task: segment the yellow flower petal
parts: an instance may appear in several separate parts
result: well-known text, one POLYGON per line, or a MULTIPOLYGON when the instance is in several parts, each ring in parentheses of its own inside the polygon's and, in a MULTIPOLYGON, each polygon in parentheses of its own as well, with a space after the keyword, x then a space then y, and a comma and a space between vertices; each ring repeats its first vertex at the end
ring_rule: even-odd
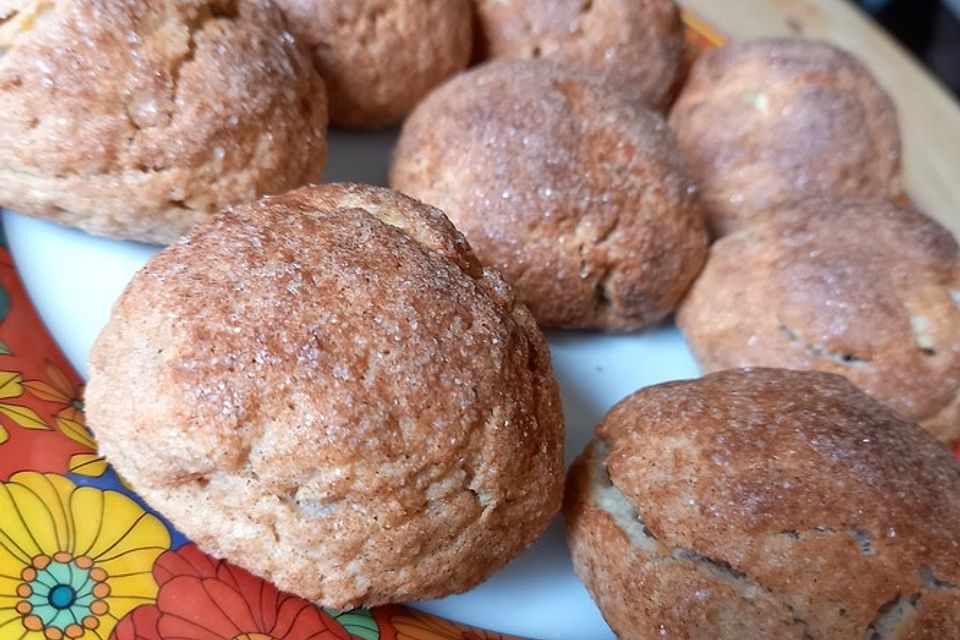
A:
MULTIPOLYGON (((22 567, 30 563, 32 556, 29 551, 23 549, 0 528, 0 570, 2 570, 7 566, 14 564, 13 558, 22 567)), ((2 500, 0 500, 0 507, 2 507, 2 500)))
POLYGON ((19 372, 9 371, 0 371, 0 399, 12 398, 22 395, 23 391, 22 380, 22 376, 19 372))
MULTIPOLYGON (((4 597, 2 594, 11 594, 15 593, 17 586, 23 581, 19 578, 11 576, 0 576, 0 600, 4 597)), ((18 566, 22 570, 23 566, 22 564, 18 566)), ((10 596, 14 598, 19 596, 10 596)))
POLYGON ((104 518, 104 492, 95 489, 86 491, 79 489, 72 494, 69 503, 70 518, 74 525, 74 552, 78 555, 89 555, 88 551, 95 543, 100 532, 100 528, 104 518))
MULTIPOLYGON (((110 615, 119 619, 135 608, 144 604, 149 604, 154 602, 154 597, 146 598, 116 598, 109 595, 105 600, 110 609, 110 615)), ((104 632, 103 627, 99 631, 104 632)), ((101 618, 102 623, 105 620, 101 618)), ((111 621, 114 626, 115 622, 111 621)))
POLYGON ((20 634, 24 631, 23 626, 14 621, 22 617, 11 606, 9 609, 4 609, 0 610, 0 638, 20 638, 20 634))
POLYGON ((68 507, 70 496, 75 486, 69 479, 53 474, 43 474, 32 472, 17 473, 10 479, 10 483, 23 487, 36 495, 45 506, 53 521, 53 530, 55 534, 55 542, 46 553, 53 553, 59 550, 71 551, 70 545, 73 538, 72 521, 69 516, 68 507))
POLYGON ((21 427, 34 430, 52 430, 40 417, 36 412, 27 407, 9 404, 0 404, 0 412, 21 427))
POLYGON ((1 425, 0 426, 0 444, 4 443, 5 442, 9 439, 9 435, 6 429, 6 428, 1 425))
POLYGON ((4 514, 0 524, 0 542, 10 553, 27 562, 36 555, 50 552, 56 545, 55 531, 52 517, 40 498, 26 487, 12 483, 5 483, 0 488, 0 513, 4 514), (35 536, 34 529, 46 529, 35 536))
MULTIPOLYGON (((33 487, 11 482, 6 485, 8 492, 15 502, 22 522, 29 538, 35 545, 35 553, 41 553, 51 555, 63 549, 58 534, 58 519, 60 524, 60 532, 64 532, 65 524, 62 513, 57 518, 54 513, 60 511, 62 506, 58 501, 48 505, 33 487)), ((0 527, 8 528, 5 521, 0 527)), ((12 533, 7 529, 8 534, 12 533)), ((37 474, 42 479, 42 475, 37 474)))
POLYGON ((147 548, 135 549, 109 560, 98 560, 97 565, 105 570, 109 576, 123 576, 140 572, 150 573, 157 557, 166 549, 154 546, 147 548))
POLYGON ((90 433, 83 424, 62 415, 59 415, 54 418, 58 427, 62 433, 72 440, 86 446, 92 450, 96 449, 95 441, 90 433))
POLYGON ((165 549, 169 547, 170 537, 168 530, 157 518, 146 512, 134 501, 122 494, 112 491, 103 492, 91 487, 81 487, 74 492, 71 502, 71 509, 77 529, 77 553, 82 553, 99 562, 117 558, 135 549, 155 547, 165 549), (98 521, 90 520, 86 508, 90 503, 105 516, 98 521), (98 527, 89 545, 80 543, 81 539, 87 540, 91 538, 88 532, 81 533, 81 529, 98 527), (95 492, 102 496, 102 504, 98 505, 94 503, 84 494, 95 492))
POLYGON ((106 472, 107 464, 103 457, 93 453, 87 454, 75 454, 70 457, 68 465, 71 472, 81 475, 91 477, 100 477, 106 472))
POLYGON ((0 532, 0 576, 3 576, 2 580, 13 579, 18 579, 23 568, 30 562, 26 555, 15 548, 11 551, 7 545, 14 546, 6 541, 5 535, 0 532))
POLYGON ((96 630, 86 630, 85 633, 77 640, 103 640, 109 637, 109 634, 112 632, 118 621, 107 618, 101 618, 101 626, 96 630))
POLYGON ((110 613, 100 617, 100 627, 81 636, 90 640, 102 640, 110 635, 118 619, 138 606, 154 602, 159 591, 151 570, 158 556, 169 548, 170 534, 162 522, 124 494, 91 487, 78 487, 68 479, 59 475, 23 472, 14 475, 8 482, 0 482, 0 622, 0 640, 7 638, 45 640, 42 633, 27 633, 15 619, 20 616, 13 608, 18 600, 16 592, 21 572, 37 554, 52 555, 59 551, 88 556, 105 572, 110 592, 107 597, 110 613), (14 617, 7 628, 2 624, 9 611, 14 617))
MULTIPOLYGON (((114 577, 112 576, 108 577, 108 582, 111 590, 111 594, 108 600, 113 597, 120 598, 139 598, 147 600, 155 599, 158 591, 158 587, 151 571, 140 574, 114 577)), ((162 552, 161 549, 156 555, 162 552)))

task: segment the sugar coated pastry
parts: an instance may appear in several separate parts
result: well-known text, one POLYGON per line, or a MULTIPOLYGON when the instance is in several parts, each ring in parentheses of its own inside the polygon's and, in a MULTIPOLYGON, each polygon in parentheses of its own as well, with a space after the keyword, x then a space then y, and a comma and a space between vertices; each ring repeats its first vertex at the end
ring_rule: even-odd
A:
POLYGON ((480 59, 503 58, 518 59, 545 58, 576 66, 603 77, 636 102, 664 109, 673 95, 682 61, 684 46, 683 29, 678 6, 671 0, 474 0, 477 16, 477 54, 480 59))
POLYGON ((712 229, 718 236, 735 231, 777 207, 797 199, 821 193, 838 197, 892 198, 902 193, 901 144, 896 112, 892 101, 865 67, 846 52, 826 43, 799 39, 774 39, 735 43, 700 55, 671 113, 670 122, 696 181, 700 186, 712 229))
POLYGON ((286 31, 281 12, 268 0, 16 0, 0 3, 0 189, 0 206, 83 229, 94 234, 159 243, 171 243, 191 226, 211 216, 226 204, 252 200, 263 193, 283 191, 319 177, 325 165, 327 109, 323 82, 286 31))
POLYGON ((275 0, 288 16, 291 29, 312 48, 315 63, 326 81, 329 90, 331 119, 334 124, 345 128, 372 129, 398 123, 428 92, 468 65, 472 46, 472 17, 470 0, 275 0))
POLYGON ((625 639, 807 640, 814 638, 847 639, 960 638, 960 465, 945 448, 917 426, 904 421, 839 376, 817 372, 759 369, 724 371, 698 380, 668 383, 641 390, 620 403, 606 417, 569 474, 564 509, 574 566, 618 637, 625 639))
POLYGON ((947 230, 921 214, 876 201, 840 201, 817 198, 780 209, 771 219, 723 238, 713 245, 707 264, 678 312, 678 323, 700 364, 708 371, 749 365, 821 370, 844 375, 868 393, 946 441, 960 436, 960 256, 956 241, 947 230))
POLYGON ((195 228, 185 239, 155 256, 132 280, 91 352, 87 413, 102 451, 141 496, 206 551, 273 581, 280 589, 338 608, 443 596, 471 588, 512 559, 536 539, 559 509, 563 480, 563 420, 548 349, 531 316, 497 275, 481 267, 462 238, 439 211, 385 189, 345 185, 306 188, 237 208, 195 228))
POLYGON ((503 273, 543 326, 624 330, 650 326, 663 320, 675 307, 704 262, 706 250, 705 223, 697 198, 663 117, 628 100, 613 88, 579 71, 547 61, 493 61, 454 79, 426 99, 405 123, 391 169, 391 186, 444 210, 477 251, 479 259, 503 273))

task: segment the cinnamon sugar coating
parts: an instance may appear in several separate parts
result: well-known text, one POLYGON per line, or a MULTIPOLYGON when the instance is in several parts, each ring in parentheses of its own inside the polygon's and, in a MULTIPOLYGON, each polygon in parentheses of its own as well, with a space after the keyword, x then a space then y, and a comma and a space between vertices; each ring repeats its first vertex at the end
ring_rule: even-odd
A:
POLYGON ((670 0, 474 0, 477 16, 477 58, 482 59, 523 59, 544 58, 580 68, 594 75, 598 75, 634 102, 664 110, 674 95, 683 56, 684 44, 683 27, 677 5, 670 0))
POLYGON ((665 122, 659 114, 625 100, 621 94, 588 75, 544 60, 532 61, 494 61, 459 76, 431 95, 405 123, 390 172, 391 186, 442 209, 468 239, 482 261, 504 274, 542 326, 626 330, 655 325, 673 310, 702 265, 706 252, 705 222, 696 195, 665 122))
POLYGON ((688 80, 671 111, 670 121, 694 179, 701 188, 712 231, 721 236, 745 227, 777 207, 814 195, 892 200, 903 192, 900 133, 894 104, 867 69, 851 55, 825 42, 783 38, 738 42, 702 54, 695 63, 688 80))
POLYGON ((384 189, 351 185, 310 187, 237 208, 199 227, 181 242, 156 255, 128 286, 91 353, 88 414, 102 451, 140 495, 206 551, 229 560, 297 595, 338 608, 445 596, 473 587, 533 543, 559 509, 562 486, 563 420, 549 353, 532 317, 497 275, 480 267, 464 240, 439 211, 384 189))
POLYGON ((702 367, 709 371, 741 366, 769 366, 826 371, 843 375, 874 397, 947 442, 960 436, 960 251, 951 233, 926 216, 880 202, 813 199, 780 210, 770 219, 715 242, 704 270, 678 311, 678 323, 702 367))
POLYGON ((324 83, 288 33, 280 11, 268 0, 14 0, 0 4, 0 177, 0 206, 82 229, 92 234, 166 244, 229 204, 253 200, 263 193, 280 192, 319 178, 325 165, 327 112, 324 83))
POLYGON ((290 28, 310 46, 315 64, 327 83, 330 99, 331 120, 337 126, 356 129, 373 129, 395 124, 401 120, 432 90, 469 64, 473 40, 471 0, 276 0, 289 19, 290 28))
POLYGON ((722 371, 699 380, 668 383, 641 390, 615 406, 598 427, 596 437, 570 471, 564 508, 574 565, 620 638, 810 639, 919 638, 960 638, 960 516, 960 466, 949 451, 915 425, 906 422, 838 376, 816 372, 759 369, 722 371))

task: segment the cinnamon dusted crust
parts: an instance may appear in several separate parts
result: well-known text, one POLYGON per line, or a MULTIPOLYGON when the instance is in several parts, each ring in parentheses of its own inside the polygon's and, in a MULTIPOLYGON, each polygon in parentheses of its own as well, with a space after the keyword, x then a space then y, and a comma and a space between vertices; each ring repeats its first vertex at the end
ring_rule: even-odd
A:
POLYGON ((683 27, 677 5, 671 0, 474 0, 477 17, 477 56, 482 60, 497 58, 519 59, 546 58, 577 67, 601 76, 636 103, 663 110, 669 105, 681 66, 684 46, 683 27))
POLYGON ((720 372, 695 381, 676 382, 643 389, 616 406, 598 427, 597 435, 570 471, 564 510, 575 567, 619 638, 674 638, 844 640, 960 637, 960 500, 960 467, 945 448, 914 425, 905 422, 837 375, 759 369, 720 372))
POLYGON ((305 53, 296 47, 278 10, 267 0, 14 0, 0 4, 0 186, 0 206, 80 228, 94 234, 167 244, 226 204, 251 200, 266 192, 281 192, 319 177, 325 165, 327 112, 324 86, 305 53))
POLYGON ((768 211, 802 197, 822 193, 834 196, 885 199, 900 195, 903 189, 900 136, 895 106, 867 69, 849 54, 823 42, 784 38, 735 43, 700 55, 671 113, 670 121, 694 177, 703 190, 703 197, 713 231, 722 236, 750 224, 768 211))
POLYGON ((960 436, 960 258, 956 242, 948 231, 924 216, 883 203, 813 199, 779 210, 770 220, 724 238, 713 245, 708 263, 678 311, 678 323, 701 365, 708 371, 740 366, 772 366, 840 373, 912 422, 917 421, 937 437, 949 441, 960 436))
POLYGON ((331 120, 336 125, 348 128, 373 129, 400 122, 431 90, 469 64, 473 38, 471 0, 275 0, 288 17, 291 29, 311 47, 316 67, 326 80, 330 98, 331 120))
POLYGON ((549 353, 532 317, 497 275, 480 267, 465 241, 439 211, 384 189, 345 184, 303 189, 238 208, 196 228, 186 239, 155 256, 128 286, 92 351, 86 408, 102 451, 138 493, 206 551, 231 561, 296 594, 338 608, 444 596, 473 587, 533 543, 559 509, 562 489, 563 421, 549 353))
POLYGON ((657 324, 673 310, 702 265, 707 250, 704 217, 669 131, 659 114, 629 102, 610 87, 578 71, 543 61, 494 61, 459 76, 429 96, 405 123, 389 175, 392 186, 444 210, 468 239, 482 261, 504 274, 542 326, 628 330, 657 324))

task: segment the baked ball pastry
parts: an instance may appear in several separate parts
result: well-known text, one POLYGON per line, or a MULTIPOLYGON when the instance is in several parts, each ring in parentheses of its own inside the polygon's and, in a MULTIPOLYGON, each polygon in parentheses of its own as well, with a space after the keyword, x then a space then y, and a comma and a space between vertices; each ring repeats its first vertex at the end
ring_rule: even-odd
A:
POLYGON ((726 237, 714 244, 706 266, 681 307, 677 320, 700 364, 708 371, 750 365, 822 370, 842 375, 910 420, 919 422, 936 436, 947 440, 960 436, 960 258, 956 241, 949 232, 927 217, 880 202, 812 199, 780 210, 767 222, 726 237))
POLYGON ((0 190, 0 206, 80 228, 94 234, 167 244, 226 204, 252 200, 262 193, 283 191, 320 177, 325 164, 327 111, 322 80, 286 32, 282 16, 269 0, 16 0, 0 4, 0 190))
POLYGON ((658 114, 630 102, 612 88, 577 71, 542 61, 495 61, 455 78, 425 100, 405 123, 391 169, 391 186, 442 209, 473 245, 481 261, 501 271, 543 326, 621 330, 653 325, 669 315, 701 267, 707 249, 703 216, 666 125, 658 114))
POLYGON ((960 465, 946 449, 913 424, 904 421, 837 375, 762 369, 721 372, 700 380, 669 383, 641 390, 620 403, 602 421, 594 438, 569 472, 564 510, 574 565, 613 629, 620 638, 825 639, 960 638, 960 499, 960 465))
POLYGON ((288 16, 291 29, 311 47, 316 67, 326 80, 329 93, 331 118, 334 124, 344 128, 372 129, 394 124, 404 118, 423 97, 448 78, 466 67, 470 59, 473 32, 470 0, 275 0, 288 16))
POLYGON ((564 64, 574 65, 601 76, 627 94, 631 100, 660 109, 666 108, 673 95, 683 58, 684 44, 683 28, 678 7, 671 0, 475 0, 477 18, 477 54, 480 59, 500 58, 525 59, 545 57, 564 64))
POLYGON ((563 479, 561 410, 547 347, 531 316, 497 275, 480 267, 464 240, 440 212, 382 188, 333 185, 307 188, 236 209, 197 228, 181 242, 154 257, 126 289, 92 351, 86 407, 102 451, 137 491, 207 552, 227 559, 298 595, 339 608, 441 596, 473 587, 529 545, 559 510, 563 479))
POLYGON ((718 236, 732 232, 781 205, 819 192, 840 197, 889 199, 902 193, 901 144, 894 104, 865 67, 848 54, 826 43, 799 39, 772 39, 737 43, 701 54, 671 112, 670 121, 694 178, 701 187, 711 226, 718 236))

